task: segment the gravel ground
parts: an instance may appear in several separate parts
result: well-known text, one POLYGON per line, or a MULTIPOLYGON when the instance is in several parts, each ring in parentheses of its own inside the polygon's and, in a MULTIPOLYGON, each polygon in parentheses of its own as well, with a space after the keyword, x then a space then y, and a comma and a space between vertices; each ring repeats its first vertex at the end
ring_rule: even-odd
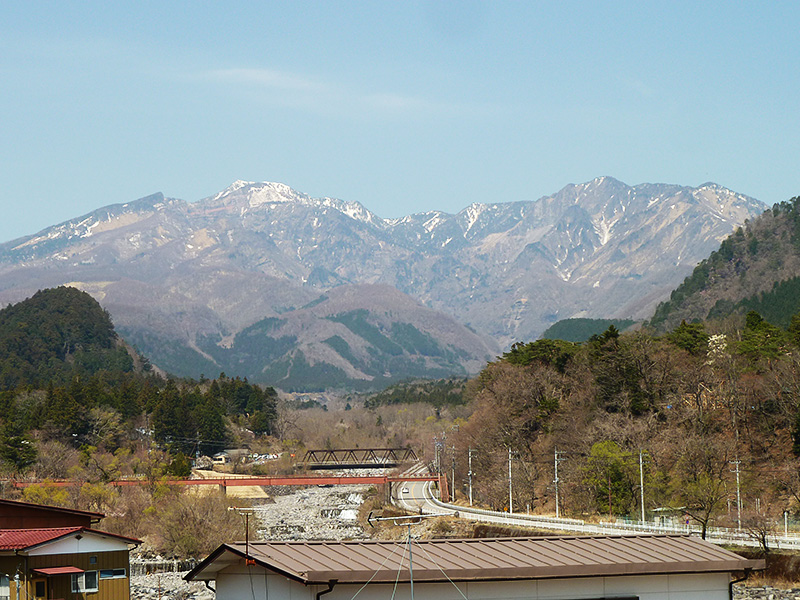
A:
POLYGON ((215 596, 203 583, 189 583, 182 579, 186 572, 177 572, 160 574, 140 575, 131 577, 131 600, 214 600, 215 596))
POLYGON ((258 535, 259 539, 282 540, 319 539, 327 540, 364 539, 369 537, 357 520, 358 511, 363 501, 367 486, 348 486, 318 487, 302 489, 290 494, 274 496, 274 504, 254 504, 254 513, 259 520, 258 535))
POLYGON ((735 600, 800 600, 800 588, 794 588, 782 589, 769 586, 757 586, 753 585, 745 586, 737 583, 733 588, 735 600))

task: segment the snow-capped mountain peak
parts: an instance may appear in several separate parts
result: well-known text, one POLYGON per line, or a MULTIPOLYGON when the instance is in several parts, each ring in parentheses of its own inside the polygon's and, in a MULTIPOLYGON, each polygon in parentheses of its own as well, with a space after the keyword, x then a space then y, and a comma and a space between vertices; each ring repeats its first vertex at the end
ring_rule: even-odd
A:
MULTIPOLYGON (((584 184, 568 185, 553 195, 534 200, 474 202, 456 214, 432 211, 383 220, 358 203, 328 197, 312 198, 281 183, 236 181, 215 195, 191 204, 157 195, 122 205, 109 206, 0 247, 0 275, 24 267, 24 281, 39 281, 28 274, 36 271, 48 285, 57 284, 53 269, 69 266, 68 277, 112 281, 135 274, 147 285, 159 286, 179 273, 187 277, 189 295, 215 312, 233 302, 221 290, 217 295, 195 292, 212 273, 237 273, 247 283, 264 277, 283 282, 276 288, 295 289, 297 298, 280 300, 274 307, 275 314, 304 305, 311 296, 345 284, 386 283, 434 308, 447 312, 505 345, 517 340, 535 339, 553 320, 577 315, 639 317, 679 283, 701 259, 706 258, 733 229, 765 209, 760 203, 711 183, 697 188, 664 184, 628 185, 606 176, 584 184)), ((199 331, 214 319, 198 314, 199 331)))

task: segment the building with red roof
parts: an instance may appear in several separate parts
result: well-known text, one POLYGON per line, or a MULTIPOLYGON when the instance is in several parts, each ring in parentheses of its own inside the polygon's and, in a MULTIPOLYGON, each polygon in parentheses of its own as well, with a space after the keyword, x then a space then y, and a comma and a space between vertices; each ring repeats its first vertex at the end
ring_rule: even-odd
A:
MULTIPOLYGON (((0 529, 0 600, 19 598, 50 600, 59 599, 126 600, 130 600, 129 565, 129 552, 141 542, 136 539, 93 529, 88 525, 104 515, 28 504, 27 506, 12 506, 13 510, 24 509, 25 513, 35 519, 35 513, 46 522, 57 522, 56 516, 63 515, 66 523, 74 520, 85 521, 89 524, 46 527, 24 527, 0 529)), ((7 501, 0 501, 0 513, 6 506, 7 501)))

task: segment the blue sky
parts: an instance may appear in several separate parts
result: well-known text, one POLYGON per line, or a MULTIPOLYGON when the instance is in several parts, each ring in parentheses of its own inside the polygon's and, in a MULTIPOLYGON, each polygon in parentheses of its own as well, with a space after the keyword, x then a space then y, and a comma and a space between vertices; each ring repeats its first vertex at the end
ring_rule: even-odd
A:
POLYGON ((442 2, 210 2, 106 2, 3 2, 0 6, 0 191, 3 209, 0 242, 16 238, 109 204, 129 201, 156 192, 191 201, 211 195, 238 179, 282 182, 310 195, 358 201, 383 218, 434 209, 455 212, 474 202, 531 200, 606 174, 630 183, 665 182, 695 186, 710 180, 771 204, 800 194, 797 176, 800 153, 800 45, 795 38, 800 9, 797 2, 442 2))

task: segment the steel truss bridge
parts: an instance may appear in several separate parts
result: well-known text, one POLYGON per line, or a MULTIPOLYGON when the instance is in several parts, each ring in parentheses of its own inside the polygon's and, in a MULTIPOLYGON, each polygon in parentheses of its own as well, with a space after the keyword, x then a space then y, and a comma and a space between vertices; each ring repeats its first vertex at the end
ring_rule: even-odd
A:
POLYGON ((418 457, 411 448, 356 448, 354 449, 338 449, 308 450, 302 460, 303 465, 310 470, 334 469, 357 469, 380 468, 391 468, 403 463, 418 462, 418 457))

